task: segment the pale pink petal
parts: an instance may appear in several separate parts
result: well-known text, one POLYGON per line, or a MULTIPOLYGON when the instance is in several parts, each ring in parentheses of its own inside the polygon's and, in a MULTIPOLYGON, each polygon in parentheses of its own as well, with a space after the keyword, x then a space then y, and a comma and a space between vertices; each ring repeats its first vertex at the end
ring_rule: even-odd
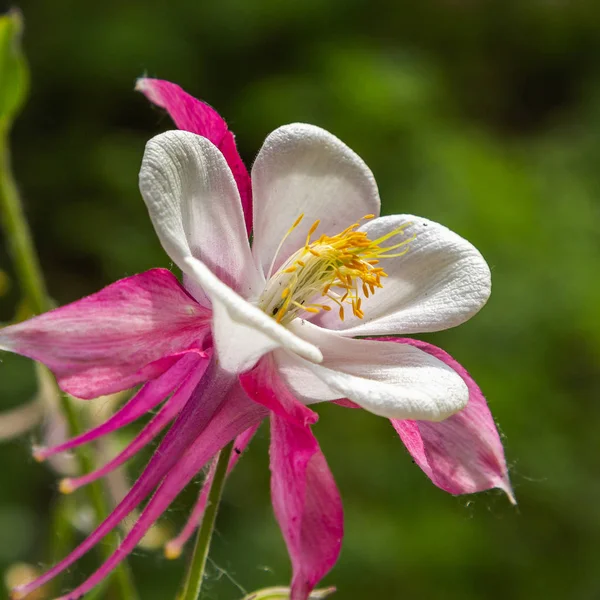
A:
POLYGON ((435 485, 452 494, 472 493, 494 488, 503 489, 511 502, 515 501, 509 478, 502 443, 492 416, 481 390, 466 370, 446 352, 435 346, 418 340, 402 338, 380 338, 380 341, 412 345, 437 358, 456 371, 464 380, 469 390, 468 404, 464 409, 442 422, 436 423, 408 420, 390 420, 414 459, 435 485))
POLYGON ((388 276, 380 279, 383 287, 367 298, 361 295, 364 318, 360 319, 348 311, 344 322, 338 318, 337 311, 322 312, 311 321, 325 328, 338 330, 347 337, 379 335, 409 334, 443 330, 463 323, 479 311, 487 301, 491 290, 491 279, 489 267, 479 251, 469 242, 440 224, 412 215, 391 215, 367 222, 360 229, 368 234, 373 241, 401 227, 405 231, 381 244, 388 247, 410 240, 405 246, 392 250, 390 254, 406 252, 400 256, 381 258, 378 266, 384 269, 388 276))
MULTIPOLYGON (((200 493, 189 517, 179 535, 168 542, 165 546, 165 555, 169 558, 177 558, 181 553, 183 547, 192 535, 201 522, 206 506, 215 473, 217 462, 215 458, 212 462, 201 489, 200 493)), ((234 443, 234 450, 231 455, 228 466, 227 474, 230 474, 253 437, 260 425, 260 422, 239 435, 237 437, 234 443)))
POLYGON ((318 415, 296 399, 289 391, 278 374, 278 366, 271 355, 267 355, 250 371, 241 375, 239 379, 242 386, 250 398, 277 414, 302 426, 312 425, 317 421, 318 415))
POLYGON ((343 510, 340 496, 334 480, 318 444, 309 427, 303 427, 276 413, 271 413, 271 488, 274 511, 281 528, 292 561, 293 573, 290 600, 306 600, 312 590, 334 565, 339 555, 343 534, 343 510))
POLYGON ((247 229, 248 233, 252 227, 252 196, 250 176, 238 152, 233 134, 228 128, 226 123, 218 113, 209 105, 191 96, 179 86, 164 80, 145 78, 139 78, 136 84, 136 90, 141 91, 149 100, 167 111, 179 129, 185 130, 205 137, 215 145, 223 154, 234 176, 241 199, 247 229))
POLYGON ((357 220, 368 214, 378 215, 380 210, 380 199, 373 175, 361 158, 332 134, 315 126, 303 124, 291 124, 279 128, 269 135, 261 149, 252 168, 254 227, 253 255, 266 276, 272 262, 276 268, 295 251, 304 245, 307 233, 314 221, 320 219, 320 224, 316 236, 323 234, 336 235, 357 220), (275 259, 275 252, 283 238, 300 214, 304 214, 303 222, 288 236, 275 259))
POLYGON ((55 374, 62 389, 80 398, 92 398, 130 388, 143 381, 158 376, 179 359, 168 356, 192 349, 201 349, 205 336, 209 333, 210 315, 182 287, 172 273, 163 269, 155 269, 121 280, 92 295, 21 323, 0 329, 0 348, 30 357, 47 365, 55 374))
POLYGON ((66 451, 90 442, 115 431, 133 422, 148 413, 164 400, 168 395, 184 381, 191 371, 199 368, 202 363, 208 360, 201 355, 193 352, 189 352, 182 355, 174 365, 157 378, 148 382, 121 408, 100 425, 84 433, 58 445, 49 448, 35 447, 35 459, 43 460, 58 453, 66 451))
POLYGON ((203 262, 221 280, 245 297, 250 297, 254 290, 259 294, 265 282, 254 264, 244 223, 239 194, 231 173, 222 155, 214 145, 205 138, 185 131, 168 131, 147 141, 139 176, 139 186, 157 234, 165 250, 176 264, 186 273, 185 259, 193 257, 203 262))
MULTIPOLYGON (((195 441, 184 450, 179 451, 167 472, 162 471, 160 479, 165 478, 135 524, 119 547, 107 561, 89 578, 81 586, 57 600, 77 600, 99 583, 133 550, 151 526, 163 513, 174 499, 189 482, 221 448, 238 435, 263 420, 268 413, 264 408, 248 399, 239 386, 235 386, 201 429, 199 429, 195 441)), ((14 590, 22 597, 41 586, 66 568, 106 534, 106 530, 99 536, 100 527, 89 539, 58 565, 36 580, 14 590)), ((215 387, 209 383, 205 392, 215 391, 215 387)), ((159 447, 155 456, 161 452, 159 447)), ((211 399, 206 394, 205 399, 211 399)))

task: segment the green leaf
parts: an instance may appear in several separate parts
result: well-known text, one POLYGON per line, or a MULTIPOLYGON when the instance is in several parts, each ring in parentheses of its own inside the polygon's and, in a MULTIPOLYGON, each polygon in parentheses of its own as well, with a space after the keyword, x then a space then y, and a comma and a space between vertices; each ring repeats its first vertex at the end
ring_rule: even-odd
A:
POLYGON ((23 27, 23 20, 21 14, 18 10, 12 10, 0 17, 0 128, 5 131, 9 128, 14 118, 24 102, 27 94, 29 79, 27 67, 21 48, 21 38, 23 27))

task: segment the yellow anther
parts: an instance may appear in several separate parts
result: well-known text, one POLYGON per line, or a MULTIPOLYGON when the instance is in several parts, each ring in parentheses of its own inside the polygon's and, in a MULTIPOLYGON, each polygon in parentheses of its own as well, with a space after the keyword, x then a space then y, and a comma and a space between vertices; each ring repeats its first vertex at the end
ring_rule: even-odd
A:
MULTIPOLYGON (((269 271, 267 287, 259 299, 259 306, 280 323, 286 324, 302 313, 318 313, 322 310, 331 311, 331 305, 319 303, 319 297, 327 297, 338 306, 339 319, 344 320, 344 304, 348 304, 357 318, 363 318, 362 301, 375 293, 376 289, 382 287, 381 278, 389 276, 379 265, 380 259, 404 255, 414 237, 398 239, 410 224, 404 224, 374 240, 369 239, 367 232, 357 230, 360 224, 354 223, 336 235, 321 234, 315 242, 311 238, 321 223, 316 220, 308 230, 305 243, 271 276, 275 258, 269 271), (393 238, 395 242, 385 248, 382 243, 393 238)), ((289 234, 302 220, 299 216, 278 247, 278 253, 289 234)), ((374 218, 375 214, 368 214, 362 220, 374 218)))
POLYGON ((171 541, 165 545, 164 550, 164 554, 166 558, 170 560, 174 560, 180 557, 182 552, 181 546, 171 541))
POLYGON ((75 491, 76 488, 71 479, 67 478, 63 479, 59 482, 59 489, 60 493, 65 494, 70 494, 75 491))
POLYGON ((316 220, 309 229, 308 234, 309 239, 310 237, 315 232, 318 227, 320 223, 320 220, 316 220))
POLYGON ((304 217, 304 213, 301 213, 297 219, 295 221, 289 231, 291 232, 294 229, 298 226, 303 219, 304 217))

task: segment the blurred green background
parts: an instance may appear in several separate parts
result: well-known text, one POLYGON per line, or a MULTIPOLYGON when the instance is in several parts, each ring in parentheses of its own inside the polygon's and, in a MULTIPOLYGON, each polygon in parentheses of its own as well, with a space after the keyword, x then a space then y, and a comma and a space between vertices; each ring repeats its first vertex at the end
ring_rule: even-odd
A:
MULTIPOLYGON (((304 0, 300 3, 265 0, 82 2, 21 1, 26 24, 25 47, 32 73, 31 96, 13 131, 14 166, 53 298, 64 304, 129 274, 169 263, 154 234, 137 189, 137 175, 146 139, 172 126, 169 119, 132 90, 137 76, 146 74, 172 80, 216 107, 236 133, 241 154, 250 164, 266 134, 281 124, 304 120, 332 131, 363 157, 376 176, 386 212, 412 212, 442 222, 475 243, 491 265, 495 290, 486 309, 462 328, 426 337, 450 352, 469 369, 484 390, 501 429, 519 506, 514 508, 497 492, 454 498, 435 488, 412 462, 388 422, 362 412, 324 406, 316 431, 343 495, 347 531, 341 558, 325 583, 337 585, 340 599, 558 599, 591 600, 600 598, 600 359, 600 236, 600 4, 591 0, 304 0)), ((290 571, 284 545, 271 512, 268 487, 268 431, 264 428, 227 485, 204 598, 233 600, 258 587, 287 583, 290 571)), ((19 561, 46 564, 72 544, 69 531, 56 532, 49 519, 57 500, 56 475, 30 458, 31 435, 0 445, 0 569, 19 561)), ((139 550, 131 560, 143 600, 173 599, 186 561, 166 562, 161 552, 139 550)), ((7 409, 26 401, 36 389, 29 361, 3 355, 0 365, 0 406, 7 409)), ((94 552, 58 583, 55 593, 81 581, 97 559, 94 552)), ((167 513, 163 526, 177 530, 193 498, 188 492, 167 513)), ((0 320, 10 320, 20 297, 14 285, 0 300, 0 320)), ((12 269, 3 246, 0 267, 11 275, 12 269)), ((138 458, 131 466, 132 475, 144 465, 138 458)))

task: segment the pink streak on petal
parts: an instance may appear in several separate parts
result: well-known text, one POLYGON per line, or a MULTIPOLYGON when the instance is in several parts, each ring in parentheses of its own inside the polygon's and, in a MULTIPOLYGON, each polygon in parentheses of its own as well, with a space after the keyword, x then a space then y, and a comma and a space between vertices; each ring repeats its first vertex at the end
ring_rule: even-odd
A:
POLYGON ((176 362, 168 356, 190 349, 201 349, 203 340, 209 332, 210 313, 192 298, 169 271, 164 269, 155 269, 118 281, 94 294, 21 323, 0 329, 0 348, 24 355, 46 364, 56 375, 62 389, 78 397, 87 399, 127 389, 143 381, 161 374, 176 362))
POLYGON ((67 479, 69 489, 73 491, 94 481, 112 472, 131 458, 157 437, 162 430, 176 417, 189 399, 191 394, 205 371, 208 363, 206 359, 197 360, 195 366, 196 371, 193 376, 186 379, 175 392, 158 413, 142 430, 128 446, 102 467, 80 477, 67 479))
POLYGON ((432 355, 447 364, 462 377, 469 389, 469 402, 463 410, 441 422, 433 422, 402 420, 390 420, 414 459, 435 485, 454 495, 478 492, 492 488, 501 488, 512 503, 516 503, 508 474, 502 443, 493 418, 481 390, 466 370, 445 351, 428 343, 408 338, 376 338, 382 341, 410 344, 432 355))
POLYGON ((318 444, 309 427, 302 427, 273 412, 271 418, 271 487, 273 506, 290 554, 293 568, 293 575, 290 600, 306 600, 312 590, 334 565, 339 555, 343 534, 343 511, 340 496, 334 480, 318 444))
POLYGON ((119 410, 99 426, 56 446, 48 448, 40 448, 36 450, 36 458, 45 459, 58 453, 66 451, 90 442, 115 431, 133 422, 149 412, 164 400, 187 377, 191 370, 198 367, 205 359, 201 353, 189 352, 178 356, 178 360, 166 371, 156 379, 148 382, 119 410))
MULTIPOLYGON (((224 404, 231 382, 226 382, 211 363, 206 372, 198 370, 192 372, 188 377, 197 381, 202 378, 175 423, 167 433, 144 470, 127 495, 106 519, 74 551, 39 578, 17 590, 20 594, 26 594, 45 584, 67 568, 87 552, 111 531, 149 495, 166 475, 173 469, 187 450, 203 438, 203 432, 212 421, 216 411, 224 404)), ((241 431, 255 424, 250 421, 241 431)), ((212 450, 212 456, 220 448, 212 450)), ((241 418, 250 411, 246 411, 239 417, 241 418)), ((246 397, 246 405, 250 402, 246 397)))
POLYGON ((256 402, 263 405, 275 413, 302 426, 313 425, 318 419, 318 415, 300 402, 290 393, 280 378, 271 356, 267 355, 250 371, 241 375, 239 379, 241 384, 248 396, 256 402))
POLYGON ((213 143, 223 154, 234 176, 240 195, 247 229, 249 233, 252 227, 252 192, 250 176, 237 150, 234 136, 223 119, 212 107, 188 94, 178 85, 162 80, 146 78, 142 78, 137 81, 136 90, 140 91, 153 103, 167 110, 178 128, 203 136, 213 143))
MULTIPOLYGON (((191 513, 189 518, 178 536, 167 542, 167 547, 175 552, 179 552, 194 532, 199 525, 203 516, 214 476, 216 464, 216 460, 213 460, 204 482, 197 501, 191 513)), ((234 443, 234 450, 229 461, 227 473, 230 474, 261 424, 259 423, 241 434, 238 435, 234 443)))
POLYGON ((358 409, 363 408, 354 402, 346 398, 341 398, 343 399, 333 400, 332 402, 340 406, 347 408, 358 409))
MULTIPOLYGON (((77 600, 105 578, 136 546, 151 526, 164 512, 173 500, 207 462, 213 456, 237 435, 261 422, 268 413, 264 408, 250 401, 237 385, 219 408, 207 426, 168 474, 127 536, 119 547, 107 561, 88 579, 76 589, 56 600, 77 600)), ((37 581, 27 585, 27 591, 31 591, 40 585, 37 581)))

